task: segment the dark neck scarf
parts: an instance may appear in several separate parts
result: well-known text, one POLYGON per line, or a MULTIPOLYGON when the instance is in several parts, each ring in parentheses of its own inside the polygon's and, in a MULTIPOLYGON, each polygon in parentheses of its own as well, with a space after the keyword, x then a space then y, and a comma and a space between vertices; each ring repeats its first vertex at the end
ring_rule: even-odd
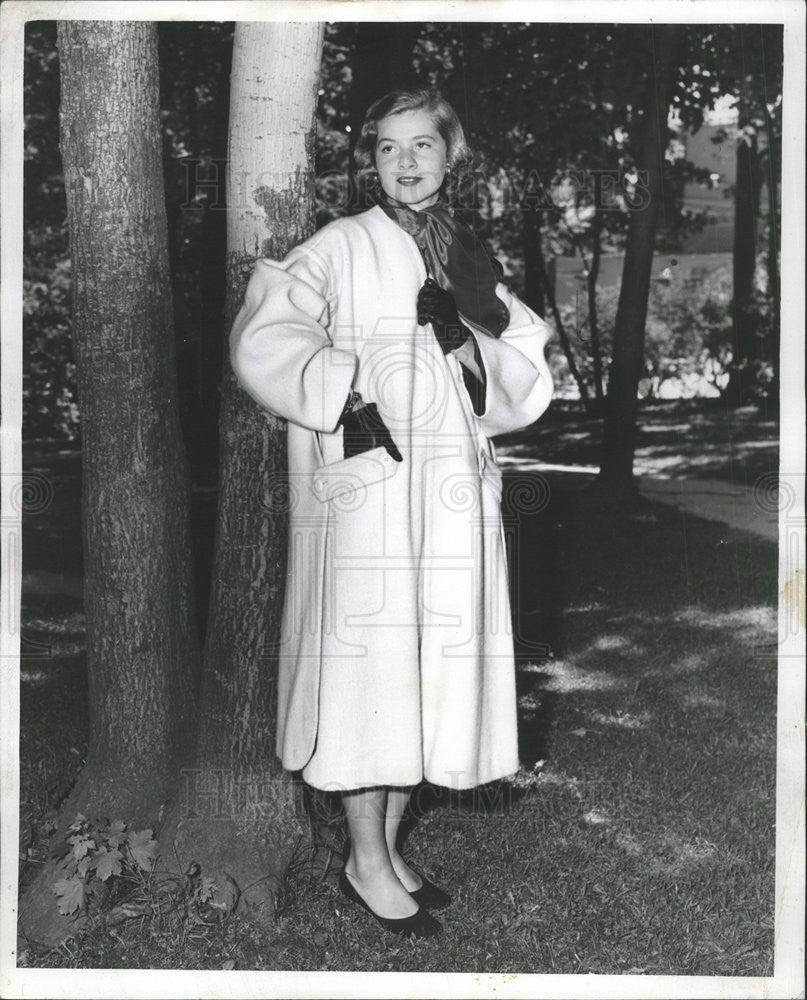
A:
POLYGON ((488 254, 483 243, 466 223, 460 219, 453 208, 439 201, 433 206, 417 211, 381 192, 377 198, 379 207, 406 232, 413 237, 422 255, 427 272, 441 287, 453 294, 459 314, 497 339, 510 322, 509 310, 495 293, 496 283, 502 279, 503 271, 497 259, 488 254))

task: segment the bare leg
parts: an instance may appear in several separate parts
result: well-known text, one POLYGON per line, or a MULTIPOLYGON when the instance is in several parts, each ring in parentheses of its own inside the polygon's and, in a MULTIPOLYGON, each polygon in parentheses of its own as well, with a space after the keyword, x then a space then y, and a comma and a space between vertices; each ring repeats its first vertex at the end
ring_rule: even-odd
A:
POLYGON ((414 891, 420 888, 423 884, 421 879, 404 861, 397 849, 397 838, 399 827, 412 791, 411 787, 403 788, 395 787, 388 790, 385 820, 385 836, 388 853, 393 868, 399 880, 407 891, 414 891))
POLYGON ((418 906, 401 883, 392 865, 385 835, 385 816, 388 798, 387 789, 379 787, 343 793, 343 801, 350 838, 350 854, 345 865, 345 872, 361 896, 377 915, 387 918, 405 918, 417 912, 418 906))

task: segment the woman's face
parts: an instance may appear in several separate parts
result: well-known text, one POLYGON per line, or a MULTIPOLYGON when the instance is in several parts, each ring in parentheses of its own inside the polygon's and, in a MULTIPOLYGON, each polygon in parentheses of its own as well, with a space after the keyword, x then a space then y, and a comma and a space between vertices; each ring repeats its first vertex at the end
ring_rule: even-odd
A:
POLYGON ((389 196, 417 210, 431 206, 437 201, 438 193, 446 172, 447 146, 429 114, 424 109, 397 113, 379 120, 375 156, 375 161, 382 189, 389 196))

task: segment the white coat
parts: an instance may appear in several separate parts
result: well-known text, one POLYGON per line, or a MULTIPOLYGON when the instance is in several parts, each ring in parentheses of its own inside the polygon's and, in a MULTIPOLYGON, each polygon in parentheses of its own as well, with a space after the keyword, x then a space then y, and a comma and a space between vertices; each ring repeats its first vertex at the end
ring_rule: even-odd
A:
POLYGON ((415 302, 427 273, 414 239, 377 207, 360 215, 331 222, 280 261, 258 260, 231 334, 231 363, 242 385, 262 407, 288 420, 290 505, 289 556, 279 657, 277 750, 283 764, 317 788, 343 790, 379 785, 412 785, 422 780, 462 789, 512 774, 518 769, 514 654, 501 509, 501 474, 490 438, 535 422, 549 404, 553 385, 543 351, 551 329, 501 283, 496 290, 510 311, 510 324, 497 340, 464 321, 476 336, 486 372, 486 409, 475 415, 455 356, 444 356, 431 328, 417 325, 415 302), (381 447, 345 460, 338 420, 351 386, 376 405, 404 459, 398 464, 381 447))

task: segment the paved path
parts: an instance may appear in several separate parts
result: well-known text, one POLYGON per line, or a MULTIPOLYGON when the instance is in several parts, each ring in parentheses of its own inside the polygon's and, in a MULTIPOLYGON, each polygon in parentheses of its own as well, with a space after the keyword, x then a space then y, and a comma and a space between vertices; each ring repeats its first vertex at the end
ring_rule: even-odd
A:
MULTIPOLYGON (((752 533, 778 545, 778 507, 774 480, 771 481, 770 495, 722 480, 694 478, 662 478, 655 476, 637 476, 641 495, 647 499, 674 507, 688 514, 726 524, 733 529, 752 533)), ((532 461, 509 455, 505 452, 499 459, 504 469, 544 473, 549 480, 562 480, 568 488, 582 488, 592 481, 598 470, 591 466, 554 465, 532 461)))
POLYGON ((778 508, 768 498, 755 495, 751 489, 720 480, 698 479, 666 479, 639 477, 640 493, 647 499, 670 505, 695 516, 724 523, 735 529, 756 534, 774 543, 778 544, 778 508))

